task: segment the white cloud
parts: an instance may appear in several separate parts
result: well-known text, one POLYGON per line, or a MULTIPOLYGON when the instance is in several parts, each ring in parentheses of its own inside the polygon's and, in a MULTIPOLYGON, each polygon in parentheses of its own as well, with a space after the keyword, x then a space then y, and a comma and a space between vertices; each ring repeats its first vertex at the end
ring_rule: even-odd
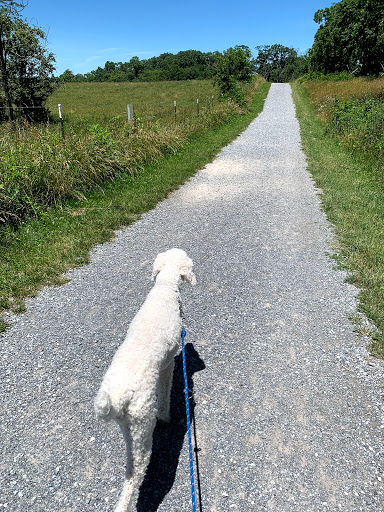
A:
POLYGON ((94 55, 96 56, 91 56, 86 58, 85 61, 86 62, 92 62, 101 58, 103 57, 99 55, 94 55))

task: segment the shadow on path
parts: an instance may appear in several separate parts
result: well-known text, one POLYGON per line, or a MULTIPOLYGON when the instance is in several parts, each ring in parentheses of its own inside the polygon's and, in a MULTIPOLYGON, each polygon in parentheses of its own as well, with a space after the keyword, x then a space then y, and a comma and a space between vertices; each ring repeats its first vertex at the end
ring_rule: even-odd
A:
MULTIPOLYGON (((182 362, 182 354, 175 357, 175 366, 171 398, 171 422, 167 424, 158 422, 153 435, 153 451, 146 475, 140 490, 137 508, 138 512, 155 512, 172 487, 174 482, 180 454, 187 431, 184 391, 184 382, 182 362)), ((192 377, 194 373, 203 370, 205 366, 203 361, 191 343, 185 345, 188 386, 191 394, 193 390, 193 382, 192 377)), ((192 397, 190 405, 191 422, 194 415, 195 404, 192 397)), ((188 457, 185 461, 185 472, 189 474, 189 464, 188 457)), ((186 500, 191 499, 188 494, 186 500)))

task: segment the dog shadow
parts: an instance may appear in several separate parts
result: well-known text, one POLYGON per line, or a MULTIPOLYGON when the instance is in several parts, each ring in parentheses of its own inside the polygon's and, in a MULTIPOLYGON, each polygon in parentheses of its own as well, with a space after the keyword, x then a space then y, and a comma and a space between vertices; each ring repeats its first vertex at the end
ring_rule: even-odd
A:
MULTIPOLYGON (((137 512, 155 512, 172 487, 174 482, 180 454, 186 436, 187 426, 185 404, 183 367, 182 360, 182 353, 175 358, 175 365, 171 395, 171 401, 170 408, 171 420, 169 424, 157 422, 153 435, 153 449, 146 475, 140 489, 137 507, 137 512)), ((194 373, 205 369, 204 363, 192 344, 188 343, 185 347, 188 384, 190 397, 193 390, 193 381, 192 377, 194 373)), ((195 402, 191 397, 190 402, 190 408, 191 422, 194 415, 195 402)), ((189 473, 189 462, 185 460, 185 471, 189 473)))

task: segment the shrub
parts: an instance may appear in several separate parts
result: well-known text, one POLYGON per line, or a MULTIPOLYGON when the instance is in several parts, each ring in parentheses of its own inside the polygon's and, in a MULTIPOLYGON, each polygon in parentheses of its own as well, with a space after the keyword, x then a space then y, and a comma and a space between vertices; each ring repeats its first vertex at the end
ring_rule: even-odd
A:
POLYGON ((250 61, 252 54, 249 48, 245 46, 237 46, 234 48, 230 48, 220 55, 218 61, 218 69, 215 78, 215 84, 219 87, 221 94, 224 99, 229 99, 244 107, 246 104, 245 99, 244 84, 248 83, 252 80, 251 63, 250 61))
POLYGON ((329 131, 343 137, 353 147, 359 147, 365 150, 375 151, 379 155, 383 155, 384 131, 384 101, 380 99, 369 97, 363 97, 352 99, 334 99, 329 107, 329 131))

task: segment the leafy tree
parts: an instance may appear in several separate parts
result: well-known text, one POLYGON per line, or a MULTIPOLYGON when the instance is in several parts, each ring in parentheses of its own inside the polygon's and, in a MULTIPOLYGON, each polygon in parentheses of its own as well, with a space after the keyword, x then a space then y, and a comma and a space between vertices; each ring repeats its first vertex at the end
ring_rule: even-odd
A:
POLYGON ((310 51, 310 60, 311 70, 326 73, 330 73, 346 71, 362 75, 377 74, 384 71, 384 2, 380 0, 342 0, 328 8, 318 10, 314 15, 314 19, 320 26, 315 36, 314 43, 310 51))
POLYGON ((7 39, 11 33, 12 21, 12 16, 18 15, 18 10, 23 8, 23 5, 10 0, 0 1, 0 63, 1 81, 4 92, 4 102, 6 106, 7 116, 10 122, 13 120, 13 107, 9 81, 9 76, 7 64, 7 39))
POLYGON ((70 82, 75 81, 75 76, 73 72, 71 70, 67 69, 59 76, 59 81, 66 82, 70 82))
POLYGON ((258 52, 256 59, 254 61, 254 68, 256 73, 260 74, 268 81, 277 82, 277 83, 290 81, 307 72, 307 56, 298 56, 297 50, 278 44, 255 47, 258 52))
POLYGON ((108 61, 105 63, 104 70, 107 72, 105 73, 110 73, 114 71, 116 68, 116 64, 114 62, 108 61))
POLYGON ((7 113, 8 120, 12 122, 14 115, 14 107, 36 107, 32 109, 24 109, 21 114, 30 120, 40 119, 47 114, 44 105, 47 98, 52 92, 55 86, 53 79, 54 64, 55 60, 52 53, 48 53, 44 45, 45 41, 45 34, 40 28, 30 25, 19 16, 23 5, 9 0, 0 2, 0 76, 7 113))
POLYGON ((23 116, 31 120, 37 120, 46 117, 46 111, 44 105, 47 98, 53 91, 55 87, 53 80, 54 63, 54 58, 52 53, 48 53, 41 42, 45 40, 45 34, 40 28, 30 26, 22 20, 15 20, 12 34, 9 40, 10 44, 9 59, 9 75, 13 102, 18 107, 34 107, 33 110, 25 109, 23 116))
POLYGON ((133 56, 135 57, 132 57, 128 64, 128 69, 127 71, 132 74, 134 79, 137 79, 139 75, 143 70, 144 69, 144 65, 137 56, 133 56))
POLYGON ((141 73, 140 78, 141 81, 152 82, 157 81, 161 81, 166 80, 166 79, 161 69, 155 68, 157 69, 146 69, 141 73))
POLYGON ((74 74, 71 70, 67 69, 59 76, 57 80, 59 83, 62 82, 78 82, 85 81, 85 79, 84 75, 80 74, 74 74))
POLYGON ((252 68, 251 61, 252 53, 248 46, 238 46, 232 47, 223 52, 223 55, 219 55, 218 60, 218 66, 217 73, 215 77, 215 83, 219 88, 223 97, 231 99, 242 105, 244 104, 245 100, 243 88, 243 84, 251 81, 252 77, 252 68))

